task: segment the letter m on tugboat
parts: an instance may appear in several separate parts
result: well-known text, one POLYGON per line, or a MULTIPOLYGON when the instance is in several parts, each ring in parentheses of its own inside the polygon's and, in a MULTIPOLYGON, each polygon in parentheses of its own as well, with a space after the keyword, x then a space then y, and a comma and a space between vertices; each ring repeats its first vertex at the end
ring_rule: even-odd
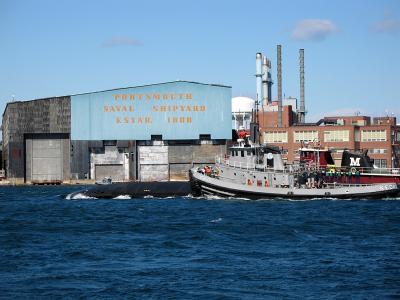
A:
POLYGON ((360 166, 360 158, 358 157, 354 158, 356 157, 350 157, 350 166, 360 166))

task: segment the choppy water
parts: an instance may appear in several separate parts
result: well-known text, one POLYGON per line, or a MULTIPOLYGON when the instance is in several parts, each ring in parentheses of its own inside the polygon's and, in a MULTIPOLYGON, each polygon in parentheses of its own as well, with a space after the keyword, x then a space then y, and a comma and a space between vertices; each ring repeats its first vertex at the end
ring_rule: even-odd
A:
POLYGON ((397 199, 387 200, 324 200, 302 201, 273 200, 259 201, 181 198, 163 199, 127 199, 122 194, 121 199, 106 200, 96 199, 69 200, 64 197, 78 187, 0 187, 0 298, 75 298, 226 299, 305 298, 375 299, 400 297, 400 203, 397 199))

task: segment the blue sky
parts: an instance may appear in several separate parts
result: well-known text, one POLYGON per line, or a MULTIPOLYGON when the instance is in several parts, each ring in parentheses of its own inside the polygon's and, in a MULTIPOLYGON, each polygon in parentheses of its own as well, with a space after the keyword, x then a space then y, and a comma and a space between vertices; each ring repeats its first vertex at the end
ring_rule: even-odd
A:
MULTIPOLYGON (((400 114, 400 0, 364 1, 321 1, 216 1, 40 1, 0 0, 0 112, 4 111, 5 104, 14 96, 15 100, 26 100, 176 80, 186 80, 229 85, 233 86, 233 96, 241 95, 255 97, 255 53, 261 51, 272 60, 273 78, 276 82, 276 44, 283 44, 283 91, 286 96, 299 97, 299 68, 298 64, 299 48, 305 48, 306 121, 313 121, 325 115, 360 113, 370 115, 400 114)), ((276 83, 273 87, 273 98, 276 98, 276 83)))

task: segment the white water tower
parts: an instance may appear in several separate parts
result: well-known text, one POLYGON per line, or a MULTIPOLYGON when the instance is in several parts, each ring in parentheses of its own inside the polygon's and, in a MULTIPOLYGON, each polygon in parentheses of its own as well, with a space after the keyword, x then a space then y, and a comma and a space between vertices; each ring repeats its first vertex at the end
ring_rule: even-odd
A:
POLYGON ((241 97, 236 97, 232 98, 232 128, 238 130, 243 125, 244 129, 249 130, 250 129, 251 115, 255 105, 255 101, 251 98, 247 97, 243 97, 239 96, 241 97))

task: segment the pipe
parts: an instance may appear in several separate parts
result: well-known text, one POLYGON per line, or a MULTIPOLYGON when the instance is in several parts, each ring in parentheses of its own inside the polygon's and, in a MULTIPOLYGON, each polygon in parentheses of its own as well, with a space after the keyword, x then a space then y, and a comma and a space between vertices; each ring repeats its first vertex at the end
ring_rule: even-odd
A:
POLYGON ((263 107, 267 106, 269 104, 268 91, 268 85, 269 65, 269 61, 267 57, 265 56, 263 56, 262 73, 262 86, 263 100, 263 104, 262 102, 263 107))
POLYGON ((278 127, 282 127, 282 75, 281 56, 281 45, 277 45, 277 71, 278 91, 278 127))
POLYGON ((256 56, 256 89, 257 93, 256 98, 256 104, 258 105, 262 99, 263 98, 262 93, 262 55, 261 53, 257 53, 256 56))
POLYGON ((270 105, 272 101, 272 85, 273 83, 271 73, 271 62, 272 61, 268 60, 268 65, 269 69, 268 76, 268 101, 270 105))

